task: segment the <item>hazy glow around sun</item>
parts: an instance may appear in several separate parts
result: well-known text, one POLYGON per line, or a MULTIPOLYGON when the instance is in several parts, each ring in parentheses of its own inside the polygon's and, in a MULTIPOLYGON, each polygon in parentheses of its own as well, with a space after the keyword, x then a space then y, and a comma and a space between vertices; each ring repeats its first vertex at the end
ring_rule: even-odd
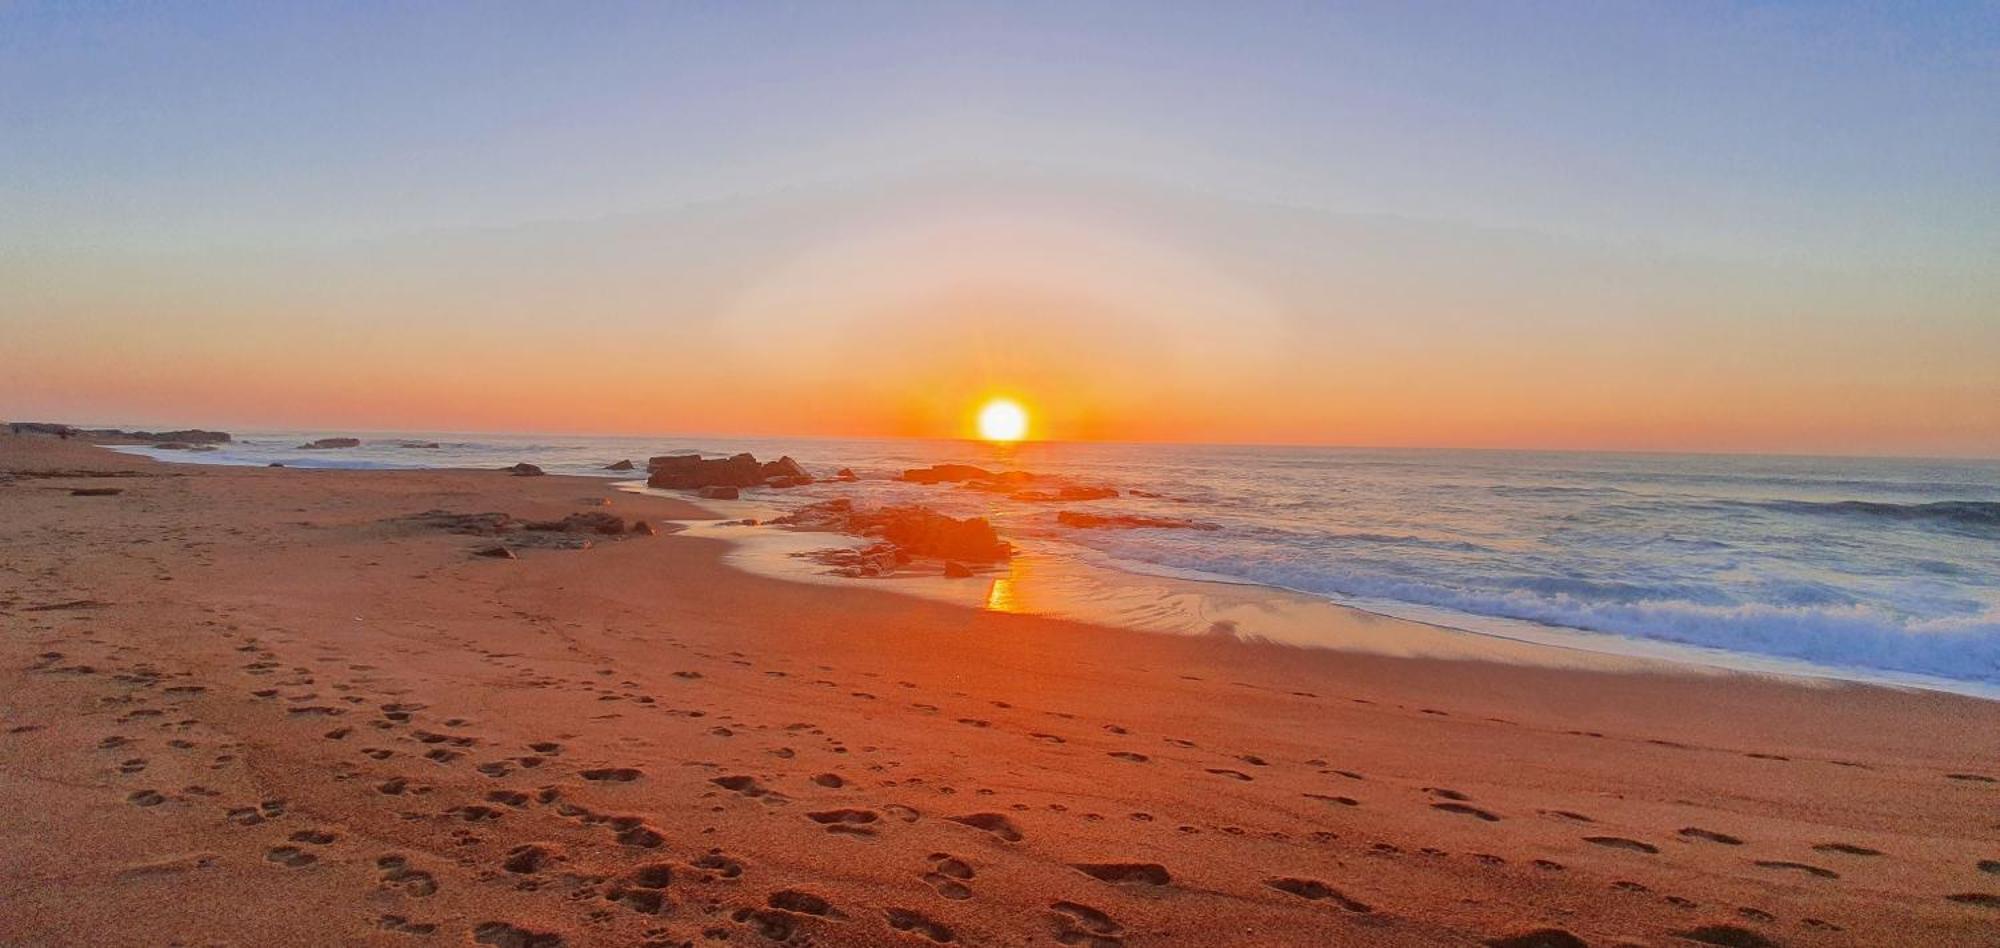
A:
POLYGON ((1027 412, 1017 403, 1005 398, 988 401, 980 410, 977 425, 980 438, 991 441, 1018 441, 1025 436, 1028 424, 1027 412))

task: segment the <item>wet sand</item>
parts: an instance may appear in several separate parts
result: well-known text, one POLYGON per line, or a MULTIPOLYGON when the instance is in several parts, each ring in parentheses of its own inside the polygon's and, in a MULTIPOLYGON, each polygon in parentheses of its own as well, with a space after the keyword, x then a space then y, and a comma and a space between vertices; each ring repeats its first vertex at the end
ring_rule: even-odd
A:
POLYGON ((524 549, 511 561, 471 555, 492 542, 399 519, 430 508, 541 519, 598 511, 662 525, 707 514, 677 499, 624 495, 602 480, 476 472, 309 471, 164 465, 45 437, 0 437, 0 786, 0 943, 319 945, 1470 945, 1555 928, 1591 944, 1995 944, 2000 918, 2000 704, 1950 695, 1758 678, 1404 657, 1150 633, 978 610, 877 589, 787 582, 732 569, 721 540, 685 535, 598 537, 589 549, 524 549))

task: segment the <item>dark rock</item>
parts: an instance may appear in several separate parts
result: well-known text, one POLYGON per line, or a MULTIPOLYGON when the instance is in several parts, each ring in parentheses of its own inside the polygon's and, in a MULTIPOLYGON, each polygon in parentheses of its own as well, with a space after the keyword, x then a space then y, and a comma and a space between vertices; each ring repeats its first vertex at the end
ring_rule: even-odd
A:
POLYGON ((516 526, 516 521, 508 514, 500 512, 489 512, 465 514, 436 509, 400 518, 407 521, 453 533, 473 535, 496 536, 508 531, 516 526))
POLYGON ((270 462, 266 467, 277 468, 284 468, 286 465, 281 462, 270 462))
POLYGON ((697 455, 680 455, 660 456, 649 459, 649 487, 694 490, 710 487, 789 487, 812 483, 812 476, 789 455, 775 461, 760 463, 752 454, 742 453, 723 459, 704 459, 697 455))
POLYGON ((113 496, 123 493, 123 488, 107 487, 97 487, 93 488, 75 488, 70 491, 72 496, 113 496))
POLYGON ((722 486, 718 485, 699 488, 697 494, 700 498, 715 500, 738 500, 741 494, 736 486, 722 486))
POLYGON ((546 473, 539 467, 530 463, 522 462, 507 468, 514 476, 542 476, 546 473))
POLYGON ((630 532, 639 535, 652 536, 657 534, 657 530, 650 522, 643 520, 636 520, 631 524, 630 532))
POLYGON ((160 442, 153 445, 157 450, 189 450, 194 446, 190 443, 174 441, 160 442))
POLYGON ((974 575, 969 568, 958 562, 949 560, 944 563, 943 574, 946 578, 970 578, 974 575))
POLYGON ((337 437, 320 439, 298 446, 301 450, 320 450, 354 448, 359 446, 361 442, 357 439, 349 437, 337 437))
POLYGON ((405 440, 397 442, 397 447, 412 449, 438 449, 442 446, 438 442, 416 441, 405 440))
POLYGON ((596 533, 607 535, 623 534, 626 530, 624 519, 612 514, 594 511, 569 514, 560 520, 527 522, 523 525, 527 530, 543 532, 596 533))
POLYGON ((1065 510, 1057 514, 1058 522, 1069 527, 1083 529, 1099 528, 1122 529, 1152 528, 1210 530, 1219 529, 1215 525, 1178 518, 1174 518, 1119 514, 1097 514, 1065 510))
POLYGON ((837 470, 834 480, 842 482, 852 482, 858 479, 856 474, 849 468, 844 467, 837 470))
POLYGON ((476 550, 473 555, 480 557, 507 559, 517 559, 516 554, 506 546, 494 545, 476 550))
POLYGON ((636 469, 634 464, 630 459, 625 459, 606 466, 604 470, 623 471, 628 471, 636 469))

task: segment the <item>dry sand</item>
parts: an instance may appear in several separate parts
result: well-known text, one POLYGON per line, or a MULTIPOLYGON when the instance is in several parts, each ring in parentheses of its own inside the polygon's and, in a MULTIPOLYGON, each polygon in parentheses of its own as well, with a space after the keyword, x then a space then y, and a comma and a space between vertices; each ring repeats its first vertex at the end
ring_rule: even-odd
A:
POLYGON ((2000 944, 2000 703, 1860 686, 1819 687, 1741 676, 1612 673, 1303 650, 988 613, 873 589, 785 583, 726 567, 718 541, 665 534, 482 560, 469 552, 489 542, 394 520, 430 508, 547 517, 597 509, 658 521, 702 514, 684 502, 616 494, 604 481, 480 472, 337 472, 163 465, 44 437, 0 438, 0 680, 0 943, 12 945, 933 945, 1474 945, 1546 927, 1595 944, 1673 945, 1703 931, 1727 944, 2000 944), (116 496, 73 496, 75 487, 122 487, 116 496))

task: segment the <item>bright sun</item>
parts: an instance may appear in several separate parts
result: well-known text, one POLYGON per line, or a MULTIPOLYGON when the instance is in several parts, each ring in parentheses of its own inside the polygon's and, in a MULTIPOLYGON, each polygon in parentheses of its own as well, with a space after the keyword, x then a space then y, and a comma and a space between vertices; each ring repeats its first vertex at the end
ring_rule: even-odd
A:
POLYGON ((986 403, 979 412, 977 424, 980 437, 990 441, 1010 442, 1021 440, 1026 434, 1028 423, 1027 413, 1018 403, 1007 399, 995 399, 986 403))

